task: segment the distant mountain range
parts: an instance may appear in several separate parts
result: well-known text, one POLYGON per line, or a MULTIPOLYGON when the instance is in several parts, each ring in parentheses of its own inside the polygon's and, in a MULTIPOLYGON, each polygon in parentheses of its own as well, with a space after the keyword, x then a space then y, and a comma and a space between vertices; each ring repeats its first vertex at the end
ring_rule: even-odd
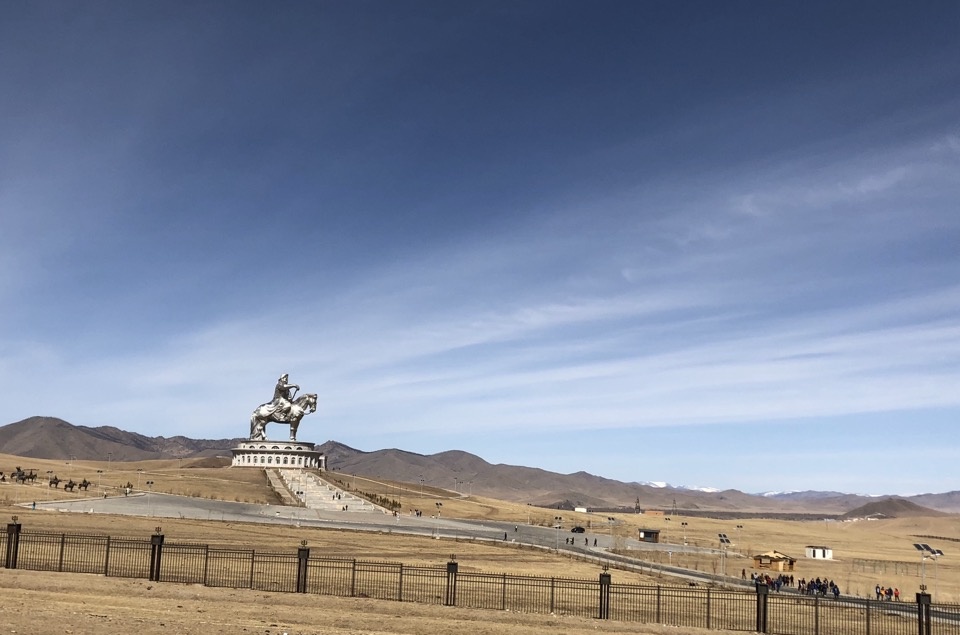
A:
MULTIPOLYGON (((861 515, 899 516, 941 512, 960 513, 960 492, 879 498, 834 492, 809 491, 782 493, 749 494, 734 490, 673 487, 665 483, 626 483, 582 472, 560 474, 536 468, 489 463, 470 453, 453 450, 426 456, 393 448, 366 452, 329 440, 317 448, 326 455, 329 468, 338 473, 359 475, 417 485, 422 481, 427 486, 554 508, 586 507, 597 510, 657 509, 682 515, 737 516, 838 516, 860 513, 857 509, 874 503, 876 508, 861 515)), ((184 437, 149 437, 111 427, 77 426, 53 417, 33 417, 0 427, 0 454, 49 459, 136 461, 156 459, 230 456, 230 450, 244 439, 197 440, 184 437)))

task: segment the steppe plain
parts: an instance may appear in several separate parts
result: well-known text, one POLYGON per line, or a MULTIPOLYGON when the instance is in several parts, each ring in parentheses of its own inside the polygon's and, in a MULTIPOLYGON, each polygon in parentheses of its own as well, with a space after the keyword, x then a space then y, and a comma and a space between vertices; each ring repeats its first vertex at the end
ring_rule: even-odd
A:
MULTIPOLYGON (((734 578, 754 570, 749 555, 775 550, 797 557, 794 578, 830 578, 847 594, 870 598, 875 584, 898 587, 908 601, 918 589, 922 576, 937 603, 960 603, 960 566, 952 564, 952 545, 960 540, 957 516, 948 515, 849 522, 753 519, 721 520, 698 517, 564 512, 473 496, 431 486, 332 474, 343 488, 381 495, 402 502, 403 514, 419 508, 427 513, 441 501, 444 516, 550 526, 559 512, 566 527, 582 524, 590 535, 611 535, 620 549, 647 562, 678 565, 708 573, 719 573, 721 565, 734 578), (627 538, 636 537, 638 528, 658 529, 669 548, 652 551, 628 549, 627 538), (912 544, 925 541, 945 551, 943 559, 922 563, 912 544), (803 557, 805 545, 826 545, 834 550, 834 560, 810 560, 803 557), (726 533, 734 542, 723 564, 716 549, 717 533, 726 533)), ((0 621, 9 626, 5 632, 98 634, 127 633, 260 633, 266 635, 321 633, 540 633, 675 633, 695 630, 563 617, 461 609, 372 600, 221 589, 74 574, 62 574, 0 570, 0 621)), ((521 544, 442 540, 392 533, 362 532, 290 526, 280 530, 259 524, 30 510, 29 502, 122 494, 126 483, 142 488, 195 498, 256 503, 278 502, 261 471, 213 467, 209 459, 147 461, 132 463, 27 459, 0 454, 0 471, 27 464, 40 474, 34 485, 0 484, 0 515, 17 516, 24 529, 146 537, 161 523, 168 540, 294 551, 303 539, 314 549, 350 558, 441 565, 455 552, 462 570, 593 579, 600 573, 599 565, 547 550, 526 548, 521 544), (91 480, 91 493, 70 494, 47 486, 47 470, 65 480, 91 480)), ((654 567, 641 574, 612 569, 615 583, 682 585, 687 583, 663 575, 654 567)))

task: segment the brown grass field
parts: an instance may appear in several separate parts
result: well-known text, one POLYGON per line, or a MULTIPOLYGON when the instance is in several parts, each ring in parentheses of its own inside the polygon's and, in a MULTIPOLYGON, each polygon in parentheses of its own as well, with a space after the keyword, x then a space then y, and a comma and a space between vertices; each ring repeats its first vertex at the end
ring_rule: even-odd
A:
MULTIPOLYGON (((668 633, 693 631, 592 620, 457 609, 361 599, 230 590, 73 574, 54 574, 0 569, 0 621, 10 625, 9 633, 261 633, 463 633, 592 632, 668 633)), ((676 545, 672 553, 637 551, 639 558, 718 574, 722 565, 730 576, 753 571, 751 555, 775 549, 797 558, 794 578, 829 578, 837 582, 845 595, 871 596, 876 584, 897 586, 908 601, 920 586, 921 560, 912 543, 925 541, 947 553, 939 562, 925 561, 923 577, 936 603, 960 603, 960 566, 953 564, 953 541, 960 540, 956 515, 839 523, 747 519, 736 521, 676 516, 661 517, 632 514, 581 514, 532 507, 413 484, 378 481, 335 473, 344 488, 401 500, 403 512, 415 509, 431 510, 442 501, 443 516, 551 525, 556 514, 563 514, 565 526, 581 523, 591 534, 609 534, 626 551, 625 537, 636 537, 638 528, 661 529, 661 541, 676 545), (719 555, 687 552, 683 546, 717 547, 717 533, 727 533, 733 543, 723 564, 719 555), (810 560, 804 557, 805 545, 826 545, 834 550, 834 561, 810 560)), ((17 516, 25 529, 133 536, 148 536, 160 522, 156 519, 96 514, 65 514, 30 510, 16 503, 98 495, 98 481, 106 494, 117 494, 127 482, 146 490, 240 502, 277 503, 277 499, 261 471, 207 466, 210 460, 172 460, 131 463, 39 460, 0 455, 0 470, 9 473, 17 464, 40 475, 34 485, 0 484, 0 515, 17 516), (47 470, 63 479, 91 480, 91 493, 70 494, 47 486, 47 470)), ((163 518, 162 527, 169 540, 293 551, 305 539, 314 552, 329 549, 340 557, 439 565, 455 553, 462 570, 597 579, 599 566, 546 551, 522 547, 391 534, 291 527, 282 530, 257 524, 163 518)), ((612 570, 614 583, 684 584, 665 577, 612 570)))

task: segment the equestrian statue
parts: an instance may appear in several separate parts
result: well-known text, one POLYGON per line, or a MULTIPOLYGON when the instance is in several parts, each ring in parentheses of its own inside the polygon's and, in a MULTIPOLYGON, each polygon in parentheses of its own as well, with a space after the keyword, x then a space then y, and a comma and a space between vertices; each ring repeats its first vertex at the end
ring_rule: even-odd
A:
POLYGON ((296 441, 296 435, 299 424, 303 416, 316 412, 317 400, 317 395, 313 393, 307 393, 295 398, 296 392, 301 388, 297 385, 289 383, 288 374, 284 374, 278 379, 274 393, 273 400, 258 407, 253 412, 250 423, 250 440, 266 440, 266 426, 269 422, 289 424, 290 428, 290 441, 296 441))

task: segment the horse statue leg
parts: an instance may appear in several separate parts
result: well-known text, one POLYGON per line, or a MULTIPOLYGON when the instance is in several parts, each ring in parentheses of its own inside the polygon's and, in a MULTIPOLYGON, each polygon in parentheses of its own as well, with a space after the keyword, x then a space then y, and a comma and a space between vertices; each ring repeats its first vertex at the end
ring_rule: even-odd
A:
POLYGON ((260 417, 256 411, 251 418, 251 425, 250 440, 265 440, 266 438, 265 432, 266 420, 260 417))

